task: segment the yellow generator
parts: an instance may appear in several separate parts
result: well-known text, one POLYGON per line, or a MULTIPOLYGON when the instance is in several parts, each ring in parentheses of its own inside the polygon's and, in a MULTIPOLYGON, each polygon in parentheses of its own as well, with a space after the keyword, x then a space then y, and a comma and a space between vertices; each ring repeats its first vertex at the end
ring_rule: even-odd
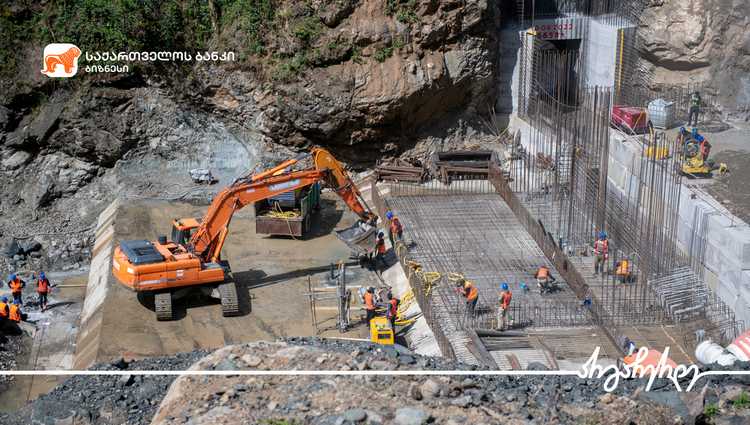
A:
POLYGON ((391 326, 390 322, 385 316, 375 316, 370 323, 370 336, 371 342, 386 345, 394 345, 394 331, 391 326))

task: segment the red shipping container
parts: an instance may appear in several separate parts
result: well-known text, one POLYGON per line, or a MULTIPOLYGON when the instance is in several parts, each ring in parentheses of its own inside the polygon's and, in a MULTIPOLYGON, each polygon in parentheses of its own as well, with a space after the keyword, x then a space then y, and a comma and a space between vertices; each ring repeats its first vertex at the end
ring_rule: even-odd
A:
POLYGON ((643 134, 648 132, 648 116, 645 108, 633 107, 619 105, 612 108, 611 122, 613 126, 629 133, 638 134, 643 134))

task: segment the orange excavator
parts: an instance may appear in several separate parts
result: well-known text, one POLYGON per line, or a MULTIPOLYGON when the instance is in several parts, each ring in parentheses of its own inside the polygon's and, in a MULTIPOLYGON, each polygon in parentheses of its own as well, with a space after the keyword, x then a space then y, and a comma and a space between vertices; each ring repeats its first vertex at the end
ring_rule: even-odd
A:
POLYGON ((172 299, 185 294, 184 290, 198 287, 205 293, 220 299, 224 316, 240 315, 236 285, 228 262, 221 259, 221 251, 229 232, 229 224, 234 213, 243 207, 276 195, 320 182, 337 193, 354 212, 360 217, 360 221, 350 228, 339 232, 339 237, 348 244, 355 244, 374 232, 377 218, 364 201, 359 191, 340 163, 326 150, 314 147, 311 152, 286 161, 266 171, 237 179, 214 198, 206 214, 200 222, 194 218, 174 219, 171 239, 161 235, 155 242, 143 240, 121 241, 114 251, 112 271, 117 280, 130 289, 141 294, 153 294, 157 320, 173 320, 172 299), (309 159, 312 164, 300 170, 292 170, 309 159))

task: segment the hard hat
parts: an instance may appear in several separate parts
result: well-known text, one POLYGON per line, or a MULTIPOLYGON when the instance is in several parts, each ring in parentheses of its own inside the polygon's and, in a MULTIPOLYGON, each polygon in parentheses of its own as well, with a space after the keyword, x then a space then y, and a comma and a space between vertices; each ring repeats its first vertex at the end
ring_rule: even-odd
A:
POLYGON ((685 133, 687 131, 685 127, 680 127, 679 131, 681 132, 679 133, 685 133))
POLYGON ((41 280, 42 279, 45 279, 46 277, 45 272, 40 272, 39 276, 41 280))
POLYGON ((698 129, 695 127, 693 127, 691 131, 691 133, 693 136, 697 136, 698 134, 698 129))
POLYGON ((9 280, 15 280, 17 277, 18 276, 14 273, 10 275, 9 280))
POLYGON ((368 292, 373 293, 374 293, 374 287, 369 287, 367 290, 368 292))
POLYGON ((14 304, 19 305, 21 304, 20 300, 16 299, 13 302, 14 304))
POLYGON ((394 215, 393 216, 392 210, 391 212, 390 210, 386 212, 386 218, 390 220, 392 219, 394 215))
POLYGON ((2 302, 6 303, 8 302, 8 298, 4 296, 2 298, 2 302))
POLYGON ((695 139, 699 142, 703 142, 705 139, 702 135, 698 134, 695 137, 695 139))
POLYGON ((607 233, 605 231, 601 231, 599 234, 599 238, 602 239, 606 239, 607 237, 607 233))
POLYGON ((502 282, 501 287, 504 290, 508 290, 509 288, 508 284, 507 283, 503 283, 502 282))
POLYGON ((384 234, 381 230, 378 234, 379 239, 380 238, 383 238, 384 236, 384 234))

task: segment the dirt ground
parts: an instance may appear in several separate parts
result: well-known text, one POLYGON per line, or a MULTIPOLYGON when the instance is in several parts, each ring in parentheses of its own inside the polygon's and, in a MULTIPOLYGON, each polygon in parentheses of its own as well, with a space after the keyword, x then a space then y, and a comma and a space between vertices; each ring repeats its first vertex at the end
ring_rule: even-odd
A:
MULTIPOLYGON (((323 195, 322 211, 313 220, 315 229, 304 240, 255 234, 254 220, 245 213, 236 215, 231 224, 231 231, 222 254, 231 264, 242 297, 247 299, 240 317, 223 318, 218 300, 192 295, 175 302, 176 321, 158 322, 147 301, 138 299, 136 295, 115 281, 112 276, 102 321, 97 361, 106 361, 122 357, 146 357, 190 351, 198 348, 213 349, 230 344, 290 336, 315 336, 308 296, 308 277, 313 287, 320 287, 328 283, 330 264, 348 260, 350 249, 332 234, 333 228, 349 226, 357 219, 332 193, 323 195)), ((172 219, 176 217, 200 217, 206 208, 185 204, 148 201, 124 204, 117 216, 115 240, 144 238, 153 239, 162 234, 169 234, 172 219)), ((348 285, 375 284, 376 275, 353 265, 347 271, 348 285)), ((343 334, 333 329, 321 332, 321 336, 358 338, 367 336, 364 326, 359 326, 343 334)), ((321 328, 333 328, 335 310, 318 314, 321 328)), ((354 311, 353 319, 358 321, 358 312, 354 311)))
POLYGON ((725 131, 717 133, 705 133, 712 144, 711 159, 718 163, 726 163, 731 173, 723 176, 715 175, 705 189, 719 202, 735 215, 747 223, 750 223, 750 123, 733 123, 733 127, 725 131))

